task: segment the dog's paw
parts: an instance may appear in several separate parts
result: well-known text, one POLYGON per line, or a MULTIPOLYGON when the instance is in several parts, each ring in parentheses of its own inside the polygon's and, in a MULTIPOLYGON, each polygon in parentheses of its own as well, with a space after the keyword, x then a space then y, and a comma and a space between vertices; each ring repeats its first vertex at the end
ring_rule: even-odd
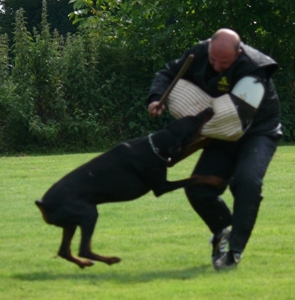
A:
POLYGON ((72 255, 68 253, 64 253, 63 251, 59 251, 58 256, 71 262, 76 264, 77 265, 82 269, 84 269, 86 267, 90 267, 94 265, 94 262, 92 260, 88 259, 81 259, 78 257, 72 255))
POLYGON ((211 185, 218 189, 223 189, 227 186, 227 182, 223 179, 217 176, 215 176, 211 175, 213 176, 208 176, 209 182, 210 180, 210 185, 211 185))
POLYGON ((90 261, 99 261, 107 264, 110 265, 117 263, 121 261, 121 258, 117 257, 113 257, 103 256, 96 254, 92 252, 86 251, 85 252, 81 251, 80 250, 79 256, 87 259, 90 261))
POLYGON ((119 263, 121 260, 121 258, 117 257, 108 257, 104 262, 108 264, 109 265, 116 264, 114 263, 119 263))
POLYGON ((218 189, 222 189, 226 188, 227 184, 227 182, 223 179, 220 177, 212 175, 206 176, 194 174, 191 178, 193 178, 194 182, 194 184, 199 185, 207 185, 212 186, 218 189))
POLYGON ((84 269, 86 267, 90 267, 94 265, 95 263, 94 261, 88 260, 80 260, 80 264, 79 262, 78 264, 81 269, 84 269))

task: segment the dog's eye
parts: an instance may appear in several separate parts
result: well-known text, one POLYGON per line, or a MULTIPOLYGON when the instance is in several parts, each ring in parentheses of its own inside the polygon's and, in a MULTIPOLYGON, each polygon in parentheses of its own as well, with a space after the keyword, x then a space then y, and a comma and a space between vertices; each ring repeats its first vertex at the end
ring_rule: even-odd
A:
POLYGON ((179 147, 176 147, 175 149, 176 154, 177 153, 181 152, 182 148, 180 145, 179 147))

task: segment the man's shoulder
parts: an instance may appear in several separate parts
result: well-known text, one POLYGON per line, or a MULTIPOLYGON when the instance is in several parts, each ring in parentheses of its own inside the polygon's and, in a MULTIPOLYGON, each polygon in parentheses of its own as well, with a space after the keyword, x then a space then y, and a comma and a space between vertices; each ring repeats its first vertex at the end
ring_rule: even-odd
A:
POLYGON ((200 41, 196 44, 191 47, 188 51, 188 54, 194 54, 196 58, 200 59, 205 57, 208 56, 208 44, 209 46, 208 40, 204 40, 206 41, 200 41))
POLYGON ((278 65, 276 61, 269 56, 250 46, 244 43, 241 43, 241 47, 243 51, 243 56, 245 56, 255 65, 259 68, 263 68, 266 67, 271 76, 278 68, 278 65))
POLYGON ((206 51, 207 53, 209 42, 208 44, 209 40, 203 40, 201 41, 200 41, 191 47, 191 50, 194 51, 206 51))

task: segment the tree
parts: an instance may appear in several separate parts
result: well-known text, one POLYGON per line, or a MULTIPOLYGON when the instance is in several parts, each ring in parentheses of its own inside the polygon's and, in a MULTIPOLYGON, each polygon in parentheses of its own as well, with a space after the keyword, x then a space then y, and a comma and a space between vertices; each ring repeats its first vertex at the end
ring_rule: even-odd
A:
POLYGON ((295 38, 294 34, 295 26, 295 2, 288 0, 224 0, 220 1, 210 0, 144 0, 124 1, 114 0, 110 1, 100 0, 71 0, 74 11, 70 16, 74 22, 93 29, 102 28, 101 32, 109 39, 117 39, 133 51, 134 57, 144 63, 151 62, 156 70, 162 67, 166 61, 176 57, 193 44, 209 37, 219 28, 225 27, 233 29, 238 32, 243 41, 272 57, 280 64, 280 70, 275 77, 282 104, 282 117, 284 125, 286 141, 295 138, 295 57, 295 38))
POLYGON ((68 3, 73 4, 74 13, 69 14, 74 23, 80 22, 82 26, 104 27, 104 33, 121 38, 132 47, 139 48, 147 47, 153 54, 160 50, 164 54, 175 49, 180 51, 198 41, 210 37, 215 30, 222 27, 232 28, 237 31, 245 42, 250 44, 271 56, 278 57, 285 63, 287 59, 289 65, 289 57, 294 60, 294 41, 295 3, 288 0, 250 0, 246 1, 230 0, 217 1, 213 0, 200 0, 196 1, 186 0, 148 0, 126 1, 114 0, 110 1, 100 0, 72 0, 68 3), (281 45, 289 56, 282 55, 281 45))
MULTIPOLYGON (((2 10, 0 12, 0 32, 7 33, 11 40, 12 39, 15 20, 15 15, 17 10, 21 8, 26 12, 26 17, 28 30, 32 33, 34 27, 40 30, 41 19, 42 11, 42 0, 0 0, 0 5, 2 6, 2 10)), ((70 5, 68 5, 68 0, 47 0, 48 21, 51 25, 50 27, 52 31, 56 29, 59 33, 64 35, 70 32, 75 32, 77 27, 69 21, 68 16, 72 9, 70 5)))

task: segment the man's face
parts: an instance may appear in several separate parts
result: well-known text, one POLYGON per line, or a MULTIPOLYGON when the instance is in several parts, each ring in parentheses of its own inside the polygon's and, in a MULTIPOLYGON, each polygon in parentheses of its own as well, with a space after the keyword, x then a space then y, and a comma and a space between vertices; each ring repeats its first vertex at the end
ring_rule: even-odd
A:
POLYGON ((215 71, 219 73, 224 71, 230 67, 237 58, 239 54, 232 45, 230 45, 223 43, 218 40, 214 40, 209 42, 209 48, 208 53, 209 61, 215 71))

